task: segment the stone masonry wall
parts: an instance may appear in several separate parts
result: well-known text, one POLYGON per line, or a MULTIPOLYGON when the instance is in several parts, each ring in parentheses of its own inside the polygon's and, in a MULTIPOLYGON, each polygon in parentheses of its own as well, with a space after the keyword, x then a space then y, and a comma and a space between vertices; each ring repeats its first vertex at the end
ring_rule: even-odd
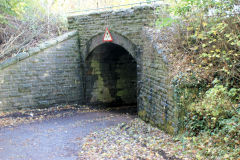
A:
POLYGON ((31 49, 27 52, 21 53, 15 57, 11 58, 4 62, 0 63, 0 111, 3 111, 19 109, 26 109, 35 107, 48 106, 55 104, 75 102, 82 101, 83 97, 83 93, 81 81, 80 62, 78 39, 78 35, 76 30, 41 44, 36 47, 31 49))
MULTIPOLYGON (((87 68, 86 63, 87 65, 86 59, 91 52, 94 48, 88 46, 98 47, 98 45, 104 44, 102 40, 106 27, 110 30, 113 38, 113 44, 119 45, 128 51, 137 63, 140 56, 139 52, 143 45, 143 39, 141 34, 143 26, 149 25, 153 22, 156 17, 153 12, 157 11, 157 6, 145 5, 147 6, 133 7, 133 8, 115 11, 109 11, 94 13, 83 15, 79 15, 68 17, 69 29, 76 29, 79 31, 80 45, 80 53, 84 63, 85 69, 87 68)), ((116 83, 112 83, 113 87, 105 83, 104 86, 92 87, 96 84, 103 84, 99 82, 100 78, 101 77, 95 78, 95 81, 91 81, 92 86, 89 88, 89 80, 88 73, 87 70, 84 76, 85 80, 86 79, 84 83, 87 83, 83 86, 86 86, 85 90, 85 101, 88 102, 94 101, 100 103, 98 99, 101 97, 101 102, 106 102, 116 98, 114 95, 117 88, 114 89, 116 83), (109 96, 100 96, 99 93, 105 94, 107 95, 108 91, 104 88, 110 89, 112 94, 108 94, 109 96)), ((115 78, 114 82, 117 82, 117 78, 115 78)), ((131 101, 136 103, 136 99, 131 101)), ((118 80, 123 78, 122 75, 118 80)), ((121 96, 123 97, 127 95, 127 94, 121 96)), ((102 72, 101 75, 105 75, 102 72)), ((122 92, 125 92, 124 88, 122 92)), ((136 97, 135 95, 131 97, 136 97)), ((106 82, 106 80, 103 81, 106 82)))
POLYGON ((165 55, 165 49, 155 46, 153 41, 151 37, 154 36, 146 30, 142 33, 145 37, 144 42, 144 49, 141 58, 141 69, 138 73, 140 82, 138 87, 139 89, 138 102, 138 106, 139 116, 146 121, 150 122, 151 124, 156 125, 160 128, 168 132, 173 134, 177 133, 178 129, 178 123, 177 116, 178 114, 175 103, 173 99, 173 91, 171 87, 168 75, 168 61, 165 55))
POLYGON ((147 6, 135 7, 128 9, 121 10, 115 11, 109 11, 96 13, 92 13, 87 15, 81 15, 73 16, 68 18, 69 29, 76 29, 79 31, 79 35, 81 35, 80 40, 80 49, 83 49, 87 42, 88 41, 97 34, 105 32, 106 27, 108 27, 110 31, 113 31, 120 34, 125 37, 132 41, 135 45, 139 46, 143 46, 143 39, 141 34, 143 26, 152 25, 156 17, 154 13, 158 11, 160 13, 160 9, 157 10, 156 7, 161 8, 161 6, 157 6, 145 5, 147 6))
POLYGON ((89 49, 88 44, 97 47, 94 43, 101 45, 98 38, 92 38, 98 35, 102 36, 107 26, 112 34, 113 32, 113 43, 122 46, 123 48, 129 44, 136 47, 135 51, 129 50, 125 47, 125 48, 133 57, 137 63, 137 99, 138 113, 141 118, 157 126, 170 133, 176 133, 178 129, 177 114, 173 99, 173 95, 168 78, 168 63, 166 58, 164 55, 163 50, 156 48, 149 37, 153 36, 143 32, 144 28, 153 25, 157 16, 163 17, 168 16, 161 11, 161 6, 142 6, 120 11, 104 12, 94 13, 86 15, 73 16, 68 18, 69 26, 70 29, 76 29, 79 31, 80 39, 80 53, 84 59, 88 55, 89 49), (130 40, 124 44, 125 39, 130 40), (114 36, 116 32, 119 36, 114 36))
MULTIPOLYGON (((72 16, 68 18, 69 28, 78 30, 66 34, 57 38, 44 43, 4 62, 0 63, 0 111, 47 106, 55 104, 75 102, 86 103, 94 99, 99 100, 104 92, 103 88, 107 86, 111 92, 111 97, 125 99, 129 102, 135 97, 134 103, 137 98, 138 113, 141 118, 161 128, 170 133, 176 133, 178 128, 177 114, 178 114, 173 98, 173 94, 168 77, 168 62, 164 54, 163 48, 157 48, 151 40, 151 34, 144 32, 144 26, 148 26, 154 23, 156 7, 148 6, 143 6, 120 11, 94 13, 87 15, 72 16), (104 31, 107 26, 112 34, 114 41, 109 44, 117 45, 131 55, 132 59, 122 57, 118 55, 120 61, 114 60, 117 56, 113 55, 121 51, 121 49, 108 54, 109 50, 104 51, 102 47, 97 55, 94 50, 101 45, 106 45, 102 40, 104 31), (137 87, 136 92, 132 89, 134 95, 124 94, 128 89, 136 87, 136 81, 134 75, 129 81, 129 75, 134 73, 132 72, 137 72, 137 87), (93 56, 104 54, 112 58, 107 60, 93 56), (112 63, 116 64, 111 66, 106 64, 112 63), (125 82, 118 81, 119 76, 123 81, 125 82), (114 72, 112 68, 118 68, 114 72), (137 71, 134 68, 137 64, 137 71), (106 75, 104 71, 109 71, 106 75)), ((161 13, 157 13, 162 17, 161 13)))

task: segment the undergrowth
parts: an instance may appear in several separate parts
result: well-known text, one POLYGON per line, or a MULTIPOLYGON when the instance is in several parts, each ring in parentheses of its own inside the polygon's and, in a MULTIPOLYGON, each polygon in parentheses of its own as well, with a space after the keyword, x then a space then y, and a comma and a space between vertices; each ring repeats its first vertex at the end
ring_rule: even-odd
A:
MULTIPOLYGON (((239 1, 231 0, 223 0, 219 1, 209 0, 180 0, 178 4, 170 7, 170 13, 173 13, 175 18, 170 17, 173 27, 175 25, 174 36, 169 36, 170 40, 168 46, 171 50, 168 56, 171 60, 171 73, 170 77, 175 88, 176 98, 181 115, 179 117, 182 139, 191 142, 190 150, 197 151, 196 159, 231 159, 235 160, 240 158, 240 18, 239 1)), ((161 29, 167 31, 170 25, 168 20, 166 27, 161 23, 161 29)))
POLYGON ((7 58, 15 55, 21 52, 25 51, 34 46, 38 43, 47 39, 58 36, 67 30, 66 23, 63 17, 59 15, 53 14, 50 12, 48 12, 45 5, 48 4, 43 5, 41 1, 33 0, 0 0, 0 62, 7 58))

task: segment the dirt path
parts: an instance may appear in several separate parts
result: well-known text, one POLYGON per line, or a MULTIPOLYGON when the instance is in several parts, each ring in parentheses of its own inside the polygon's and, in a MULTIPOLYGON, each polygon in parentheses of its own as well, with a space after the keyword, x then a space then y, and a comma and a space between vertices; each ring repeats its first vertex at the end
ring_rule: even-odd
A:
POLYGON ((78 153, 81 149, 81 142, 84 137, 90 133, 101 129, 116 125, 123 122, 127 122, 135 117, 131 115, 119 113, 120 112, 104 111, 95 111, 93 112, 86 112, 74 114, 70 115, 72 116, 61 117, 25 124, 9 127, 5 127, 0 129, 0 160, 74 160, 78 158, 78 153))

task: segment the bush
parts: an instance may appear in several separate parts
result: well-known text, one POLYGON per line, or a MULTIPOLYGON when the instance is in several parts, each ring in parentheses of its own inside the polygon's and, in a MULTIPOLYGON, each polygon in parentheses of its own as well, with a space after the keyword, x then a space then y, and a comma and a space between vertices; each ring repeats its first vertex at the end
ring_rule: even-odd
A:
MULTIPOLYGON (((192 140, 193 148, 198 150, 201 154, 197 156, 198 159, 206 158, 203 159, 236 159, 240 158, 240 108, 239 104, 240 100, 240 32, 239 0, 223 0, 219 1, 211 0, 181 0, 176 4, 172 5, 170 11, 175 14, 174 21, 175 31, 174 36, 170 36, 169 43, 167 47, 172 49, 168 55, 171 60, 170 64, 171 74, 170 78, 174 77, 173 82, 175 93, 175 98, 178 103, 180 112, 179 116, 186 135, 192 140), (184 112, 185 116, 181 116, 184 112)), ((160 27, 165 27, 162 23, 160 27)), ((164 23, 166 21, 160 20, 164 23)))
MULTIPOLYGON (((235 101, 239 100, 239 96, 238 92, 240 92, 240 89, 230 88, 232 89, 228 91, 228 88, 223 86, 223 85, 216 83, 213 88, 211 88, 207 91, 206 92, 203 98, 199 102, 195 102, 190 105, 189 107, 190 111, 198 113, 202 115, 206 115, 208 117, 212 117, 216 120, 213 121, 215 121, 222 118, 227 118, 233 116, 235 113, 236 115, 236 110, 234 106, 234 100, 235 101)), ((216 82, 216 81, 217 80, 213 81, 216 82)))
POLYGON ((219 85, 219 81, 215 80, 215 85, 207 91, 203 97, 187 106, 188 111, 185 120, 185 126, 186 132, 188 136, 195 137, 194 143, 193 143, 196 148, 200 149, 200 153, 212 159, 223 158, 228 159, 234 159, 239 158, 240 146, 240 106, 237 105, 235 100, 239 100, 239 89, 234 89, 228 90, 228 88, 220 84, 219 85), (200 146, 205 143, 204 147, 200 146))
MULTIPOLYGON (((205 127, 200 127, 202 128, 209 129, 215 129, 217 126, 218 120, 221 120, 233 117, 234 116, 239 116, 237 109, 236 105, 237 106, 232 99, 239 99, 239 96, 238 91, 240 91, 240 89, 231 89, 229 92, 227 88, 220 84, 215 84, 215 86, 214 87, 209 89, 202 98, 190 104, 187 108, 190 112, 188 116, 189 118, 190 116, 190 121, 192 121, 198 124, 204 124, 205 127), (199 121, 200 122, 195 122, 195 121, 199 121)), ((189 125, 187 126, 191 126, 193 125, 189 125)), ((204 129, 201 129, 198 131, 202 130, 204 129)))

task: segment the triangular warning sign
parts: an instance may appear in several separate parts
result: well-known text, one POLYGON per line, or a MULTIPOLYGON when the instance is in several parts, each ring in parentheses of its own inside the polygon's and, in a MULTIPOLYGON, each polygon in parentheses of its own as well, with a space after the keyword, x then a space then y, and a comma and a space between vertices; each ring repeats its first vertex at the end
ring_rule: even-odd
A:
POLYGON ((109 30, 108 29, 107 27, 103 38, 104 43, 105 42, 112 42, 113 40, 112 36, 111 35, 109 30))

